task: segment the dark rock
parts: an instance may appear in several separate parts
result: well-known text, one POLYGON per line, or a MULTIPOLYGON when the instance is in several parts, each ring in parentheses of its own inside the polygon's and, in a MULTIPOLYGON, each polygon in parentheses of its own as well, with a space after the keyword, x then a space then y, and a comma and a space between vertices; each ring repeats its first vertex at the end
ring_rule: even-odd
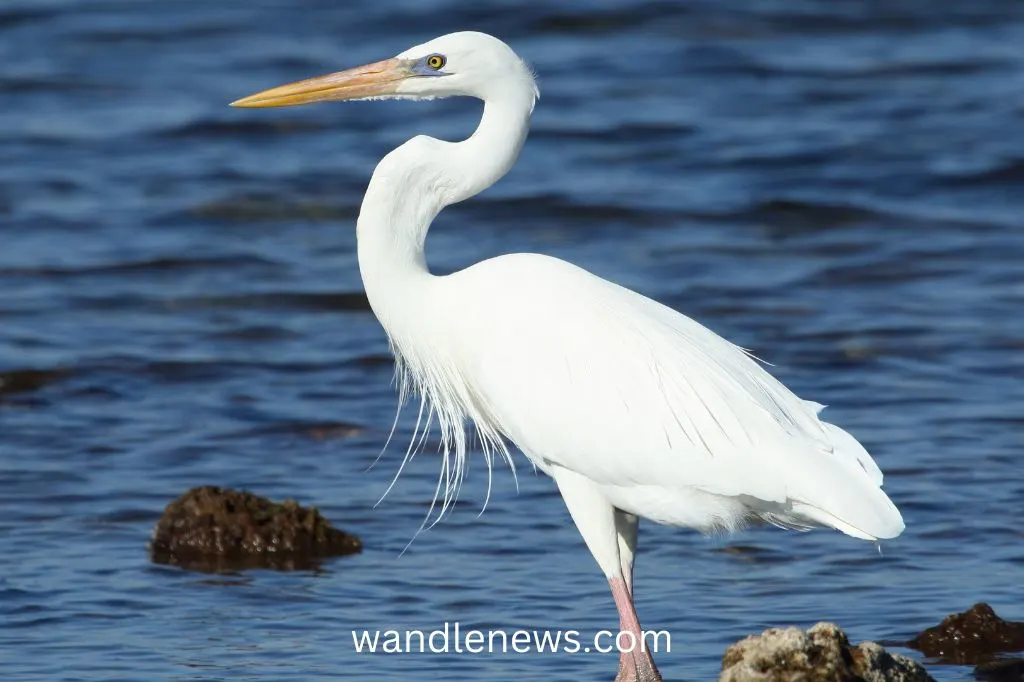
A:
POLYGON ((978 665, 975 669, 974 674, 975 678, 984 682, 1024 682, 1024 660, 1020 659, 1004 659, 989 662, 978 665))
POLYGON ((852 647, 844 632, 834 624, 819 623, 805 632, 795 627, 783 629, 774 628, 747 638, 729 647, 724 654, 719 682, 934 682, 921 665, 906 657, 890 653, 880 646, 869 642, 852 647))
POLYGON ((201 571, 219 572, 255 568, 287 570, 314 568, 327 557, 357 553, 362 547, 359 538, 333 528, 317 509, 303 508, 291 499, 279 504, 245 491, 238 491, 211 486, 192 488, 167 506, 153 533, 150 549, 153 561, 201 571))
POLYGON ((978 603, 965 612, 946 617, 939 625, 925 630, 912 639, 907 645, 943 662, 962 665, 982 663, 991 660, 996 653, 1024 651, 1024 623, 1006 621, 1000 618, 988 604, 978 603))
POLYGON ((67 370, 57 369, 46 369, 40 370, 30 369, 0 372, 0 397, 7 394, 21 393, 35 391, 61 379, 69 373, 67 370))

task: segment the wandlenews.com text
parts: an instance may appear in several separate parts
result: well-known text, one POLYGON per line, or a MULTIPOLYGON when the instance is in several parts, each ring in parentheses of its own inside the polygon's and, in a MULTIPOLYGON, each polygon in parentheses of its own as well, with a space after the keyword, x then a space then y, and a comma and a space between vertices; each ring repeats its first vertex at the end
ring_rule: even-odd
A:
POLYGON ((647 651, 652 653, 671 652, 671 634, 667 631, 643 631, 639 637, 632 632, 601 630, 588 637, 578 630, 500 629, 481 629, 464 627, 458 622, 446 622, 440 627, 432 630, 412 629, 351 630, 353 646, 357 653, 395 654, 442 653, 468 654, 511 653, 519 654, 540 653, 601 653, 647 651))

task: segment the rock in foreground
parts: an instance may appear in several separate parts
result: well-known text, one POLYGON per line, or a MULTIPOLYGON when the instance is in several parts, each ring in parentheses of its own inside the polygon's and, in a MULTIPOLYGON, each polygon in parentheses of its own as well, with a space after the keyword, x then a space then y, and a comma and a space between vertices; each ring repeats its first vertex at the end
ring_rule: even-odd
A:
POLYGON ((750 636, 726 649, 719 682, 934 682, 921 665, 906 657, 889 653, 879 645, 870 642, 851 646, 845 633, 834 624, 820 622, 805 632, 795 627, 783 629, 770 629, 759 635, 750 636))
POLYGON ((948 616, 941 623, 918 634, 908 645, 931 657, 938 658, 944 662, 964 665, 982 663, 991 659, 994 654, 1024 650, 1024 623, 1005 621, 996 614, 989 604, 978 603, 966 612, 948 616))
POLYGON ((238 491, 211 486, 192 488, 166 507, 154 530, 150 550, 154 561, 196 570, 216 572, 249 568, 268 568, 284 570, 312 568, 328 557, 361 552, 361 542, 357 537, 335 529, 315 508, 303 508, 291 499, 279 504, 245 491, 238 491))

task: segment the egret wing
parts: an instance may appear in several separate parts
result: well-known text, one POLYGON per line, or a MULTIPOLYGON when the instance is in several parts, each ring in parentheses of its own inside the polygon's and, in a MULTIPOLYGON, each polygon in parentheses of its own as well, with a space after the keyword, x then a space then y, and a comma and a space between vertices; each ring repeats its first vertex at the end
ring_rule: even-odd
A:
POLYGON ((544 466, 564 467, 602 484, 693 488, 723 496, 745 496, 777 503, 807 505, 854 526, 872 537, 883 537, 890 501, 878 490, 882 474, 862 446, 846 432, 817 418, 821 405, 798 398, 741 349, 678 312, 558 259, 532 254, 516 254, 486 261, 456 274, 461 320, 452 337, 480 411, 530 457, 544 466))

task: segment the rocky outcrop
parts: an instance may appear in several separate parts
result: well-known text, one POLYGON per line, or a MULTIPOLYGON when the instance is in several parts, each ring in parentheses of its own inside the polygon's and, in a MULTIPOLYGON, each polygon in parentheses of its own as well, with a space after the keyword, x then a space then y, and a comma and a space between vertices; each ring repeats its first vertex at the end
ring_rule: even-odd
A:
POLYGON ((890 653, 880 646, 870 642, 852 646, 844 632, 835 624, 819 623, 806 631, 794 627, 782 629, 775 628, 747 638, 728 648, 724 656, 719 682, 934 682, 921 665, 906 657, 890 653))
POLYGON ((362 545, 357 537, 336 529, 314 508, 304 508, 292 500, 276 503, 248 492, 204 486, 191 489, 167 506, 153 533, 150 549, 153 561, 204 571, 238 570, 248 568, 267 568, 285 570, 312 568, 328 557, 361 552, 362 545))
POLYGON ((964 665, 986 663, 996 654, 1024 650, 1024 623, 1002 620, 987 603, 977 603, 967 611, 946 617, 939 625, 926 629, 909 642, 908 646, 916 649, 928 656, 939 659, 944 662, 964 665))

